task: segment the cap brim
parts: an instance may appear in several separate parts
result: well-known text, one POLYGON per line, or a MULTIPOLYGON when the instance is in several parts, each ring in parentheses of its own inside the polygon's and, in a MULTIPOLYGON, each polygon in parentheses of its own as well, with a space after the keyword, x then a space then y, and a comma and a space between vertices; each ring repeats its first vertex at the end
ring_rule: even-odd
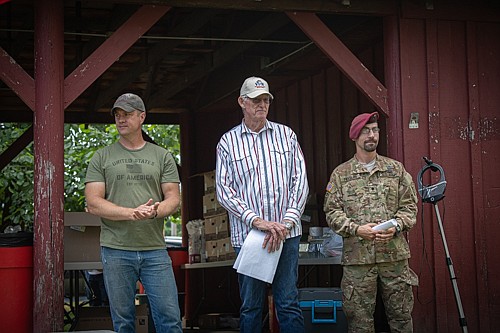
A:
POLYGON ((136 109, 127 104, 122 104, 118 105, 115 105, 111 110, 111 115, 114 115, 114 111, 117 109, 121 109, 125 111, 126 112, 140 111, 142 112, 144 111, 138 110, 136 109))
POLYGON ((274 99, 273 95, 271 93, 265 92, 261 92, 258 91, 251 93, 245 95, 250 98, 254 98, 265 94, 269 95, 271 99, 274 99))

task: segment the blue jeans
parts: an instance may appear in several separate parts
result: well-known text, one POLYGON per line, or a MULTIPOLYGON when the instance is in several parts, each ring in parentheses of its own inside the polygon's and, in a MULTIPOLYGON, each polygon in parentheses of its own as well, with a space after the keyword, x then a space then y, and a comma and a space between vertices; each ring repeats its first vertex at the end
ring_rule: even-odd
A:
MULTIPOLYGON (((300 333, 304 332, 304 319, 299 305, 297 284, 298 276, 298 264, 300 235, 286 240, 283 244, 283 248, 272 285, 272 292, 280 329, 280 333, 300 333)), ((262 331, 262 315, 267 293, 268 283, 238 273, 240 293, 242 304, 240 310, 240 332, 245 333, 257 333, 262 331)), ((241 248, 235 248, 236 255, 238 254, 241 248)))
POLYGON ((137 281, 141 281, 147 294, 151 312, 157 333, 182 332, 182 325, 180 319, 180 311, 178 303, 178 294, 172 267, 172 262, 166 249, 146 251, 131 251, 119 250, 101 246, 101 255, 105 285, 107 290, 114 330, 120 333, 135 333, 135 298, 137 281))

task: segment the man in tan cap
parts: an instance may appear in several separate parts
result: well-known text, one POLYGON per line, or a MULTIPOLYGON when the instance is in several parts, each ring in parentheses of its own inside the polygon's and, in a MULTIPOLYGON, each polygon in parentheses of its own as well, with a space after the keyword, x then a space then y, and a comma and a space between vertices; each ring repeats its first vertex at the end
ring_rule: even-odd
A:
POLYGON ((413 286, 418 285, 418 278, 408 265, 410 254, 409 246, 403 233, 408 231, 416 224, 417 200, 415 187, 411 176, 400 162, 377 154, 380 132, 378 125, 378 112, 360 114, 352 120, 349 136, 356 146, 356 152, 353 158, 337 167, 332 173, 326 189, 324 208, 328 224, 335 232, 343 237, 343 253, 342 257, 343 273, 341 284, 343 295, 343 309, 347 318, 349 332, 375 332, 374 315, 377 291, 382 295, 391 332, 412 332, 413 286), (387 229, 377 230, 377 225, 388 220, 395 223, 387 229))
POLYGON ((177 210, 180 203, 179 178, 175 162, 170 152, 159 146, 145 141, 142 135, 142 128, 146 115, 146 110, 141 97, 131 93, 126 93, 117 98, 111 110, 120 137, 118 141, 97 151, 93 156, 87 169, 85 193, 88 211, 93 214, 101 217, 102 224, 100 239, 104 279, 109 301, 114 330, 119 333, 135 333, 135 298, 137 281, 141 281, 147 294, 156 332, 182 332, 177 290, 171 260, 165 248, 165 241, 163 236, 164 218, 177 210))
MULTIPOLYGON (((217 146, 216 182, 217 188, 217 199, 228 211, 231 229, 231 243, 238 255, 244 242, 251 230, 265 233, 262 248, 267 248, 270 253, 282 249, 272 284, 272 291, 281 332, 303 333, 304 329, 303 317, 299 306, 297 289, 299 245, 302 232, 301 219, 309 190, 304 158, 295 133, 288 126, 266 120, 273 96, 269 91, 268 83, 264 79, 257 77, 248 77, 241 87, 238 103, 243 113, 243 122, 223 135, 217 146)), ((262 315, 267 296, 268 283, 246 274, 238 273, 238 277, 242 304, 240 311, 240 333, 258 333, 262 331, 262 315)), ((265 252, 259 255, 270 255, 265 252)))

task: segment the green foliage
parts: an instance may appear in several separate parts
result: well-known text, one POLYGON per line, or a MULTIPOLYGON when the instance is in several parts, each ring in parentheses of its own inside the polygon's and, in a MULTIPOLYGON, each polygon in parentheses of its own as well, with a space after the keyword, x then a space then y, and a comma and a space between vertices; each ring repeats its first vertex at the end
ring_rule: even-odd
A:
MULTIPOLYGON (((114 124, 108 125, 100 125, 66 124, 65 128, 64 153, 64 187, 65 211, 85 211, 84 182, 87 165, 96 150, 118 140, 118 133, 114 124)), ((33 196, 34 160, 33 143, 31 143, 12 161, 2 171, 0 178, 0 233, 9 225, 20 225, 23 230, 32 230, 33 212, 33 196)), ((158 144, 168 149, 173 155, 177 163, 180 163, 179 127, 175 125, 144 125, 143 130, 158 144)), ((0 123, 0 151, 2 152, 24 132, 32 124, 0 123)), ((180 225, 181 221, 180 212, 165 221, 167 234, 170 234, 170 221, 180 225)), ((181 228, 176 228, 180 232, 181 228)))
POLYGON ((84 211, 85 207, 84 187, 84 183, 86 168, 91 158, 96 150, 104 146, 112 143, 116 138, 116 134, 110 133, 105 125, 94 125, 88 126, 84 125, 66 124, 65 127, 64 153, 64 175, 65 191, 64 195, 66 211, 84 211))
MULTIPOLYGON (((0 214, 1 222, 0 233, 4 230, 7 225, 20 225, 23 230, 32 230, 31 222, 34 218, 33 207, 33 190, 34 168, 34 161, 33 144, 31 143, 1 171, 0 182, 0 214), (3 223, 6 219, 10 223, 3 223)), ((30 124, 2 124, 0 126, 0 151, 3 152, 19 137, 29 128, 30 124)))

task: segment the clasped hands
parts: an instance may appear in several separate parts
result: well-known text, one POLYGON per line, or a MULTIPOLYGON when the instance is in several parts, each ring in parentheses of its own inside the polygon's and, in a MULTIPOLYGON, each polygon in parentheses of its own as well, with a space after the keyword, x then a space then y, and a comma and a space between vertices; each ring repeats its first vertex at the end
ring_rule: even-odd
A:
POLYGON ((369 223, 364 225, 359 226, 357 230, 356 235, 366 240, 373 240, 377 243, 388 243, 394 236, 396 232, 396 228, 392 227, 386 230, 373 230, 373 227, 377 225, 377 223, 369 223))
POLYGON ((141 205, 135 208, 134 207, 133 215, 133 219, 136 220, 152 219, 156 217, 158 214, 158 208, 160 204, 159 202, 154 202, 153 204, 153 199, 149 199, 147 203, 141 205))
POLYGON ((261 248, 267 248, 269 254, 270 253, 279 250, 281 243, 285 241, 286 237, 290 232, 283 223, 279 223, 271 221, 267 221, 260 218, 256 218, 253 222, 253 227, 254 227, 262 231, 267 232, 261 248))

